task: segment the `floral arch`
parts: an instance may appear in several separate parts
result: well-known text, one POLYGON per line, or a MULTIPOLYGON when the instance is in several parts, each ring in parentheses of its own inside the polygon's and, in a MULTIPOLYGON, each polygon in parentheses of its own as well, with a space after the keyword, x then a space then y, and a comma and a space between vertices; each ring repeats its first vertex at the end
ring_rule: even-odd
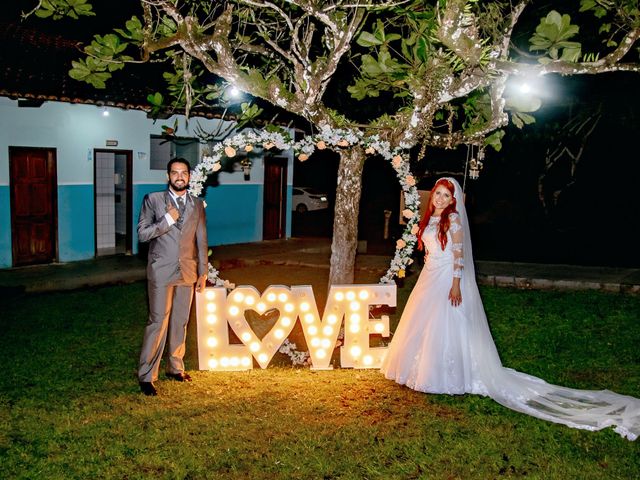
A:
MULTIPOLYGON (((357 130, 333 129, 326 126, 317 133, 295 142, 283 133, 263 130, 242 132, 226 139, 213 147, 210 155, 205 155, 192 171, 189 192, 196 196, 200 196, 208 176, 221 168, 222 157, 233 158, 239 151, 250 152, 258 145, 266 150, 276 149, 286 151, 291 149, 300 161, 306 161, 316 150, 349 148, 357 145, 363 147, 367 155, 380 155, 391 163, 403 191, 405 208, 402 212, 403 217, 407 220, 406 227, 401 237, 396 243, 396 249, 387 272, 378 281, 383 284, 393 283, 395 277, 404 278, 407 267, 413 262, 411 256, 417 241, 417 234, 419 227, 419 196, 416 186, 416 182, 410 171, 406 153, 401 149, 392 149, 387 141, 381 140, 378 135, 366 136, 357 130)), ((279 351, 289 356, 294 365, 307 363, 309 352, 298 351, 295 344, 286 339, 279 351)), ((231 289, 235 286, 220 278, 217 270, 209 263, 208 270, 208 280, 213 284, 231 289)))
MULTIPOLYGON (((403 192, 405 208, 402 212, 403 217, 407 219, 406 227, 400 239, 397 240, 395 254, 385 275, 380 279, 380 283, 391 283, 395 276, 404 277, 407 266, 412 263, 411 255, 416 244, 419 219, 419 198, 415 178, 411 175, 405 151, 390 148, 389 142, 381 140, 378 135, 364 136, 360 131, 343 129, 331 129, 325 126, 317 133, 295 142, 280 132, 258 131, 241 132, 214 146, 210 155, 206 155, 194 168, 191 177, 189 192, 196 196, 200 196, 208 176, 221 168, 220 160, 224 157, 233 158, 238 151, 251 152, 257 145, 267 150, 274 149, 286 151, 291 149, 300 161, 306 161, 315 151, 332 147, 336 149, 347 148, 357 145, 363 147, 368 155, 380 155, 390 162, 395 171, 403 192)), ((219 286, 229 286, 218 276, 218 271, 209 265, 209 282, 219 286)))

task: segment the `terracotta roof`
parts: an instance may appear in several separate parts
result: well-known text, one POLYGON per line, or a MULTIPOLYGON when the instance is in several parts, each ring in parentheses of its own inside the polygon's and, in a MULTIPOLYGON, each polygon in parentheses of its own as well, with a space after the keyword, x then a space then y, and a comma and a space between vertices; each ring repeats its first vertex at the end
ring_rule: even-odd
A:
MULTIPOLYGON (((81 42, 68 39, 57 33, 48 33, 21 25, 14 22, 0 22, 0 96, 33 102, 36 107, 40 101, 56 101, 79 104, 88 104, 146 111, 150 111, 150 106, 146 99, 149 94, 158 91, 162 92, 167 88, 161 74, 165 67, 161 64, 132 64, 121 70, 114 72, 105 89, 96 89, 92 85, 72 79, 68 74, 72 61, 83 57, 81 42)), ((285 125, 294 117, 259 99, 254 99, 265 111, 263 118, 273 118, 278 111, 280 117, 274 122, 285 125)), ((212 108, 206 111, 193 110, 190 115, 210 118, 221 118, 224 110, 220 108, 212 108)), ((236 119, 232 112, 227 111, 224 117, 228 120, 236 119)), ((257 125, 265 124, 265 120, 258 120, 257 125)))
POLYGON ((160 85, 152 85, 148 79, 160 77, 148 74, 153 66, 134 65, 122 71, 115 72, 106 89, 96 89, 91 85, 71 79, 68 74, 72 61, 81 57, 82 53, 78 43, 58 35, 44 33, 12 23, 0 23, 0 44, 4 45, 0 52, 0 95, 15 99, 22 99, 102 105, 106 105, 128 109, 148 110, 147 95, 163 87, 160 85))

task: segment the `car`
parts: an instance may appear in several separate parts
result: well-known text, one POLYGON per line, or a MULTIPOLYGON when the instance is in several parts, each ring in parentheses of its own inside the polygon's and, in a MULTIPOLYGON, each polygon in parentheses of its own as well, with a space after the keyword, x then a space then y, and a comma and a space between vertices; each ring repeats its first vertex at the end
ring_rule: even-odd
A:
POLYGON ((293 210, 299 213, 303 213, 310 211, 324 209, 328 208, 328 198, 326 193, 323 193, 312 187, 294 187, 292 193, 292 210, 293 210))

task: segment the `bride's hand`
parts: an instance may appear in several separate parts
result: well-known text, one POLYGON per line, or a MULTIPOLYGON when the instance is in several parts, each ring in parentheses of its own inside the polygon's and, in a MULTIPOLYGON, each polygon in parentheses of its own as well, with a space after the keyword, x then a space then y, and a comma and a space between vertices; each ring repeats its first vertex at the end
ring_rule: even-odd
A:
POLYGON ((454 306, 455 307, 460 305, 462 301, 462 297, 459 282, 454 281, 454 282, 450 290, 448 297, 453 307, 454 306))

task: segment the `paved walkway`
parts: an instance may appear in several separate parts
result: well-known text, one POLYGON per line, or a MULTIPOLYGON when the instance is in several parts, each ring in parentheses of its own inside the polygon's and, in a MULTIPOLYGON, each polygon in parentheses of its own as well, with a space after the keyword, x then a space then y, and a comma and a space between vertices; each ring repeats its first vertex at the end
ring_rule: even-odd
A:
MULTIPOLYGON (((476 270, 479 283, 483 284, 521 288, 574 290, 583 289, 640 294, 640 269, 628 268, 594 267, 483 261, 476 261, 476 270)), ((6 269, 0 269, 0 292, 5 296, 21 292, 36 292, 65 290, 110 284, 140 281, 145 279, 146 260, 138 256, 125 256, 121 255, 68 263, 6 269)), ((220 270, 222 278, 228 278, 225 272, 254 266, 287 266, 287 277, 292 285, 297 283, 294 266, 328 270, 330 253, 330 238, 293 238, 291 239, 213 247, 214 265, 220 270)), ((366 253, 357 255, 356 270, 361 278, 379 278, 388 268, 390 256, 366 253)), ((286 283, 271 270, 267 269, 274 283, 286 283)))

